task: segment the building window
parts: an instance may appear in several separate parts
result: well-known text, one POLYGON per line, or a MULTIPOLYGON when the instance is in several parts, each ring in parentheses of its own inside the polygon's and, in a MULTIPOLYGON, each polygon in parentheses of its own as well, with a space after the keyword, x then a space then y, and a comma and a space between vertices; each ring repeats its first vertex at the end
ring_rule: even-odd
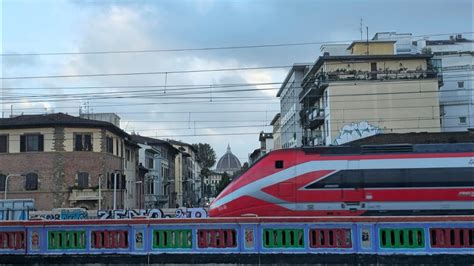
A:
POLYGON ((464 81, 459 81, 457 82, 458 84, 458 88, 464 88, 464 81))
POLYGON ((92 151, 92 135, 90 134, 75 134, 75 148, 74 146, 75 151, 92 151))
POLYGON ((116 142, 116 155, 119 156, 119 141, 117 137, 116 142))
POLYGON ((106 152, 109 153, 113 154, 113 139, 110 137, 106 137, 106 152))
POLYGON ((108 174, 110 173, 107 173, 108 178, 107 181, 107 187, 108 189, 112 189, 113 188, 114 178, 114 174, 112 173, 108 174))
POLYGON ((466 124, 467 120, 467 118, 465 117, 459 117, 459 123, 462 124, 466 124))
POLYGON ((0 153, 7 153, 8 151, 8 136, 6 135, 0 135, 0 153))
POLYGON ((86 172, 80 172, 77 174, 78 188, 82 189, 90 187, 89 186, 89 182, 88 184, 89 178, 89 174, 86 172))
POLYGON ((153 158, 147 158, 147 168, 149 169, 153 169, 154 167, 154 163, 153 158))
POLYGON ((1 192, 5 191, 5 185, 6 179, 6 175, 0 174, 0 191, 3 191, 1 192))
POLYGON ((30 173, 26 175, 26 179, 25 188, 27 190, 37 190, 38 188, 38 175, 35 173, 30 173))
POLYGON ((20 138, 20 151, 23 152, 30 152, 43 151, 44 147, 44 139, 43 135, 39 134, 30 134, 28 135, 22 135, 20 138))
POLYGON ((126 161, 131 161, 131 151, 128 149, 126 149, 126 161))

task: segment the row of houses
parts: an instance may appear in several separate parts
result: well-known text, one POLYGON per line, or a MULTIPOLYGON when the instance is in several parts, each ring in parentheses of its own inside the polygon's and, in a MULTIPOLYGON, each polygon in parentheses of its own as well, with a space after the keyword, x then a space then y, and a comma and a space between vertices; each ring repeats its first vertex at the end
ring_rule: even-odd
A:
POLYGON ((36 210, 49 210, 56 208, 82 207, 88 209, 131 209, 174 208, 178 206, 197 206, 203 202, 201 168, 196 159, 196 150, 192 145, 174 140, 161 140, 128 133, 120 129, 120 118, 114 114, 82 114, 78 117, 62 113, 38 115, 24 115, 0 119, 0 195, 5 199, 34 199, 36 210))
POLYGON ((338 145, 381 133, 444 132, 465 131, 474 126, 474 96, 472 82, 474 67, 474 42, 465 38, 461 35, 456 35, 444 40, 417 39, 408 33, 384 32, 376 34, 371 40, 356 41, 346 44, 321 45, 321 54, 314 63, 293 64, 276 96, 280 98, 280 113, 276 114, 270 124, 273 128, 273 133, 260 133, 261 147, 250 155, 250 162, 254 161, 271 149, 325 145, 338 145), (271 147, 268 147, 268 139, 271 139, 271 147))

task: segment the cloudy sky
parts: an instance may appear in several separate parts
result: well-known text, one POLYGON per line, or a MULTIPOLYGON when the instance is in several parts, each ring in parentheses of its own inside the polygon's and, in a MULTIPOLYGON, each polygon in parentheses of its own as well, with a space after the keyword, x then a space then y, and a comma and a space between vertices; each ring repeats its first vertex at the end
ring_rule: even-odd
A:
POLYGON ((319 45, 314 45, 266 48, 162 52, 81 54, 82 52, 159 50, 288 43, 342 41, 360 39, 359 24, 362 17, 364 26, 368 26, 370 38, 375 32, 388 31, 407 32, 419 35, 473 31, 473 5, 471 0, 438 1, 362 1, 244 0, 226 1, 198 0, 190 1, 40 1, 4 0, 0 8, 1 49, 2 97, 4 116, 9 115, 12 104, 14 114, 27 113, 64 112, 77 115, 81 106, 88 105, 90 112, 116 112, 121 116, 123 129, 148 136, 177 139, 191 143, 206 142, 211 144, 219 156, 223 154, 228 143, 242 162, 247 160, 248 154, 258 147, 258 132, 272 130, 268 125, 279 109, 279 102, 275 95, 288 70, 284 68, 248 70, 90 77, 9 79, 9 77, 24 77, 116 73, 156 72, 282 66, 315 61, 319 53, 319 45), (67 53, 50 55, 44 53, 67 53))

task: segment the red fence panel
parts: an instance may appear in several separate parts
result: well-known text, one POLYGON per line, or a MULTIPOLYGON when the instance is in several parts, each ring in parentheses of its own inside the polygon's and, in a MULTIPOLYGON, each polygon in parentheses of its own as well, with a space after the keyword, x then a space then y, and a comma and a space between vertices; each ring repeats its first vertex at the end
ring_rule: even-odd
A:
POLYGON ((103 230, 99 231, 91 231, 92 238, 91 240, 92 248, 103 249, 124 248, 128 248, 128 231, 124 230, 103 230))
POLYGON ((431 247, 436 248, 474 248, 474 228, 430 228, 430 239, 431 247))
POLYGON ((198 248, 228 248, 237 246, 236 237, 236 230, 232 229, 224 229, 226 230, 218 229, 203 229, 198 231, 198 248))
POLYGON ((0 249, 24 249, 25 247, 25 232, 23 231, 10 231, 8 232, 0 232, 0 249))
POLYGON ((351 248, 352 246, 351 233, 351 229, 337 228, 332 229, 310 229, 310 248, 351 248))

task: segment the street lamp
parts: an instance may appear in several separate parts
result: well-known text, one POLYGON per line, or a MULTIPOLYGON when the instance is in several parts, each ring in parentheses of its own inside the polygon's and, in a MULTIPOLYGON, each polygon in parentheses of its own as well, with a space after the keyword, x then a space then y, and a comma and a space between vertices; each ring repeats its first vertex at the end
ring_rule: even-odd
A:
POLYGON ((4 198, 5 201, 7 199, 7 195, 8 181, 9 177, 21 177, 24 175, 16 174, 10 174, 6 176, 5 183, 4 198))

